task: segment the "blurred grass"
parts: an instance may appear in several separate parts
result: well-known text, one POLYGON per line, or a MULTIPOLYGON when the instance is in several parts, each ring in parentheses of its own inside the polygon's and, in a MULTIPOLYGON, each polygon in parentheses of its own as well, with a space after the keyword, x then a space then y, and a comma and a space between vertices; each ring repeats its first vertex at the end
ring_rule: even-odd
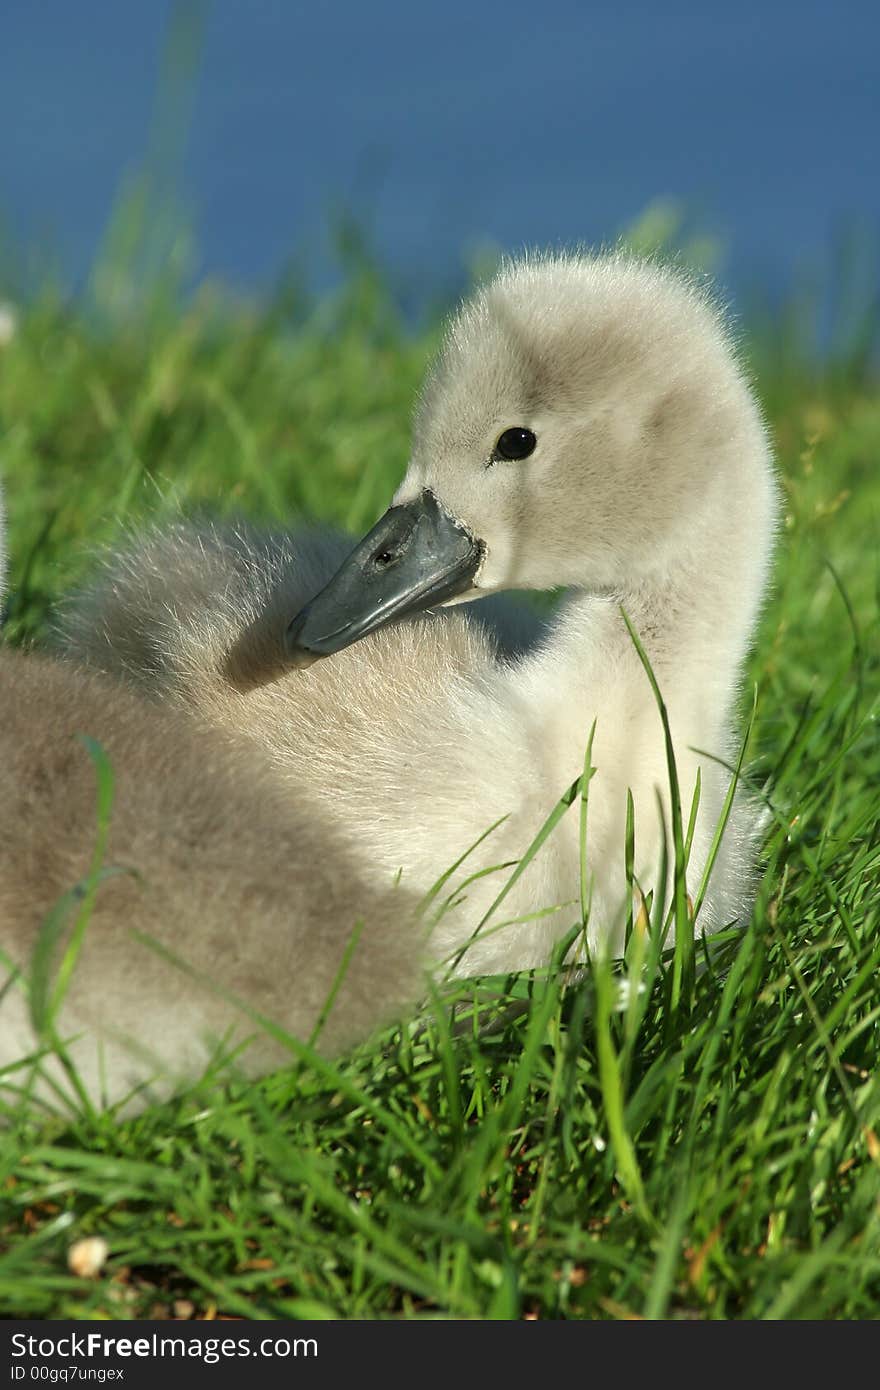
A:
MULTIPOLYGON (((434 1001, 425 1027, 396 1029, 325 1074, 303 1065, 254 1086, 204 1087, 123 1124, 106 1117, 65 1122, 11 1110, 0 1138, 0 1311, 9 1316, 166 1316, 174 1310, 262 1317, 439 1315, 493 1317, 872 1317, 880 1310, 880 1090, 878 1086, 880 862, 880 640, 880 401, 875 372, 880 315, 872 302, 819 353, 804 297, 790 310, 744 325, 744 343, 778 448, 786 508, 775 581, 749 672, 759 694, 748 771, 773 808, 753 924, 671 1013, 666 967, 638 1009, 614 1014, 606 979, 567 989, 553 973, 507 982, 490 1032, 451 1031, 447 1004, 434 1001), (64 1250, 77 1235, 105 1235, 111 1260, 95 1281, 68 1274, 64 1250), (505 1011, 510 998, 528 999, 527 1011, 505 1011)), ((213 286, 182 302, 174 266, 139 284, 124 275, 132 238, 119 234, 126 254, 75 304, 50 287, 19 309, 18 332, 0 351, 0 464, 8 494, 12 575, 6 640, 39 641, 53 599, 88 573, 91 550, 127 526, 195 506, 292 523, 314 515, 360 531, 383 508, 406 462, 409 412, 440 325, 410 326, 379 270, 353 238, 338 292, 313 302, 294 275, 267 304, 246 303, 213 286)))

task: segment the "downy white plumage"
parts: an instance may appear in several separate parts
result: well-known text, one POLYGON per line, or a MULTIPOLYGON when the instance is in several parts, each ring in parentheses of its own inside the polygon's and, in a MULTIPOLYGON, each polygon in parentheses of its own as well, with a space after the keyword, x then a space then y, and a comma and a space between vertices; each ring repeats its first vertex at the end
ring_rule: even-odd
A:
MULTIPOLYGON (((260 745, 294 797, 306 789, 350 836, 361 873, 381 885, 401 871, 403 884, 425 894, 450 865, 430 946, 434 962, 454 961, 458 973, 501 972, 544 964, 576 916, 582 874, 578 816, 567 814, 493 911, 506 879, 559 797, 580 771, 594 724, 586 860, 591 889, 589 941, 618 950, 633 893, 624 866, 628 793, 634 806, 636 880, 644 893, 656 888, 664 838, 669 844, 670 800, 663 730, 649 682, 620 610, 639 633, 667 703, 686 823, 699 773, 700 797, 687 875, 690 892, 699 884, 730 782, 739 677, 766 584, 775 526, 776 488, 766 432, 720 313, 707 296, 677 273, 623 255, 531 257, 506 266, 455 317, 416 412, 411 460, 391 510, 289 628, 284 627, 332 568, 320 546, 215 529, 177 528, 112 561, 103 581, 67 615, 69 651, 260 745), (392 623, 430 605, 452 604, 507 590, 562 586, 572 591, 546 634, 500 648, 487 627, 449 610, 392 623)), ((704 933, 741 918, 749 907, 757 813, 748 798, 738 792, 696 925, 704 933)))
POLYGON ((423 989, 424 935, 407 891, 362 878, 344 832, 305 791, 292 799, 259 749, 176 708, 158 706, 113 679, 43 655, 0 650, 0 1097, 24 1089, 51 1103, 62 1093, 75 1098, 66 1069, 50 1049, 35 1070, 31 1061, 54 1036, 63 1040, 91 1102, 119 1102, 139 1087, 137 1103, 199 1076, 215 1055, 234 1053, 236 1069, 252 1076, 284 1063, 291 1055, 253 1015, 261 1015, 302 1041, 313 1039, 319 1050, 339 1051, 415 1004, 423 989), (109 823, 99 809, 99 766, 112 771, 109 823), (67 959, 82 932, 79 953, 69 979, 67 959))

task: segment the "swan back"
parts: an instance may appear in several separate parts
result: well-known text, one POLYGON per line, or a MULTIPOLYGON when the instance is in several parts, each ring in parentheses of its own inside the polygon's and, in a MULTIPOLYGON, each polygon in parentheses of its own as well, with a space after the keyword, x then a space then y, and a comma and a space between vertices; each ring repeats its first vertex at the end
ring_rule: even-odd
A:
MULTIPOLYGON (((64 942, 69 941, 82 888, 92 869, 98 832, 96 770, 80 735, 96 739, 113 772, 113 797, 101 874, 59 1026, 65 1036, 83 1034, 71 1049, 91 1095, 118 1099, 131 1085, 160 1077, 160 1085, 200 1073, 220 1037, 229 1045, 253 1037, 236 1064, 253 1075, 290 1057, 245 1012, 255 1010, 303 1041, 309 1039, 321 1016, 359 923, 363 926, 320 1037, 321 1049, 334 1051, 363 1037, 419 997, 422 945, 415 921, 415 901, 391 882, 368 882, 359 871, 344 832, 305 791, 293 799, 255 747, 173 709, 148 704, 123 686, 65 662, 7 651, 0 659, 0 939, 4 952, 25 974, 43 925, 73 891, 64 921, 64 942)), ((20 980, 0 1000, 0 1066, 26 1057, 37 1044, 20 980)))
MULTIPOLYGON (((264 530, 242 522, 181 522, 137 536, 103 556, 96 580, 63 600, 56 615, 55 642, 60 652, 105 673, 119 676, 153 696, 179 696, 191 702, 218 685, 243 692, 288 676, 291 670, 283 639, 289 616, 328 581, 352 548, 349 537, 328 529, 264 530)), ((381 648, 363 647, 341 666, 323 670, 307 689, 332 708, 358 701, 359 691, 381 671, 391 693, 402 671, 421 683, 442 678, 446 670, 473 663, 475 652, 513 659, 534 648, 547 632, 546 620, 530 605, 500 593, 472 606, 465 617, 443 611, 402 626, 383 638, 381 648)))

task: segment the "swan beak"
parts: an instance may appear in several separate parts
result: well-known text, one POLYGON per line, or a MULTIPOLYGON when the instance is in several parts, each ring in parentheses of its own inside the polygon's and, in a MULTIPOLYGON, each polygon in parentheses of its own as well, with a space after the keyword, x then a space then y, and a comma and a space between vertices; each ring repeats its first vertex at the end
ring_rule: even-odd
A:
POLYGON ((434 495, 426 490, 414 501, 390 508, 357 546, 323 590, 297 614, 287 629, 285 641, 287 656, 294 666, 305 667, 320 658, 337 652, 392 621, 450 599, 470 588, 484 556, 485 545, 441 507, 434 495))

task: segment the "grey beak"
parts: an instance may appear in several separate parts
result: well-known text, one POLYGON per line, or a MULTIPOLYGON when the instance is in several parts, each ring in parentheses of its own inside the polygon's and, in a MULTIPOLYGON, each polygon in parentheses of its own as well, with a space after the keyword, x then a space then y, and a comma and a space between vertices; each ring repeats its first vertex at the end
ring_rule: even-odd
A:
POLYGON ((416 501, 390 508, 353 551, 324 589, 299 612, 287 629, 285 641, 287 655, 294 666, 307 666, 320 657, 331 655, 395 619, 424 610, 469 588, 483 557, 484 545, 443 510, 432 493, 425 490, 416 501))

